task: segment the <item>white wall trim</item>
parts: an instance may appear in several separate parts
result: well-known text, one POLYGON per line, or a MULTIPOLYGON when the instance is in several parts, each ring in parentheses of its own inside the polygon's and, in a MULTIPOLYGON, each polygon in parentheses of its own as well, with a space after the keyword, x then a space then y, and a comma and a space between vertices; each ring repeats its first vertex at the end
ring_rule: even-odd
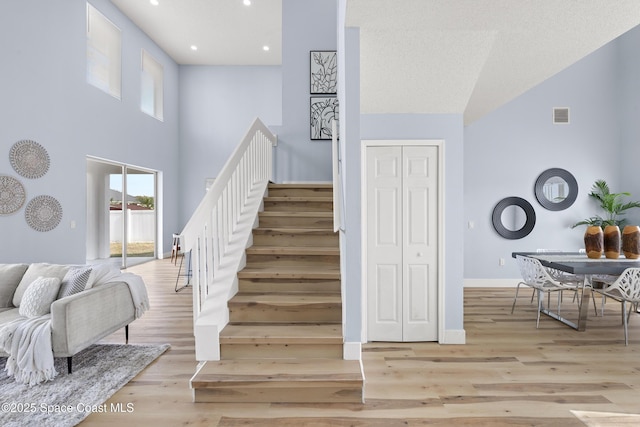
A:
POLYGON ((522 280, 518 278, 512 279, 464 279, 463 284, 464 288, 503 288, 516 287, 517 283, 522 280))
POLYGON ((440 344, 466 344, 466 333, 464 329, 460 330, 444 330, 444 339, 440 341, 440 344))
POLYGON ((224 323, 224 321, 217 322, 207 318, 207 323, 204 321, 199 322, 196 328, 194 328, 194 334, 196 343, 201 342, 207 342, 207 346, 199 346, 196 350, 197 355, 196 360, 199 361, 215 361, 220 360, 220 350, 219 335, 220 327, 219 323, 224 323))
POLYGON ((362 348, 362 343, 358 342, 344 342, 343 347, 343 360, 361 360, 362 348))

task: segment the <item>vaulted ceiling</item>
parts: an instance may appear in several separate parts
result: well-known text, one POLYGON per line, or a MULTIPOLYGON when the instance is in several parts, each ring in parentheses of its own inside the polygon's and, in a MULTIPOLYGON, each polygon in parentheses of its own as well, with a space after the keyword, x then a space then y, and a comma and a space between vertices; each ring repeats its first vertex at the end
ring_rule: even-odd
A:
MULTIPOLYGON (((640 0, 347 0, 346 26, 360 28, 361 71, 361 112, 366 113, 445 113, 464 114, 466 124, 472 122, 581 59, 640 23, 640 0)), ((148 0, 110 0, 144 31, 179 64, 241 65, 275 65, 281 63, 282 0, 253 0, 251 6, 245 6, 242 0, 159 0, 159 6, 152 6, 148 0)))

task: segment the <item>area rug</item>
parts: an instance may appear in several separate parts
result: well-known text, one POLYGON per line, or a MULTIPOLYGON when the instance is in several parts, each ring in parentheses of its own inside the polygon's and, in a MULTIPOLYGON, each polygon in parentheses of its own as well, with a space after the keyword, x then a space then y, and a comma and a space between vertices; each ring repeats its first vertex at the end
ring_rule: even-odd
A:
POLYGON ((0 425, 4 427, 40 426, 63 427, 76 425, 93 412, 107 412, 132 410, 131 403, 122 403, 106 406, 105 401, 169 348, 169 344, 157 345, 148 345, 96 344, 73 356, 73 374, 67 374, 67 358, 55 358, 55 364, 58 375, 54 380, 33 387, 15 382, 13 378, 9 378, 4 369, 8 358, 0 357, 0 425))

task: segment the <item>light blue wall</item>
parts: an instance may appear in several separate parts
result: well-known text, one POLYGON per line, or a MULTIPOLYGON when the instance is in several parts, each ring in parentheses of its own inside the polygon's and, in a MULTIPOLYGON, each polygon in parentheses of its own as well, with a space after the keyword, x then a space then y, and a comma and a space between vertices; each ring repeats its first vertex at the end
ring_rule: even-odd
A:
MULTIPOLYGON (((640 176, 638 172, 640 160, 640 54, 640 28, 636 28, 619 38, 617 43, 618 55, 618 109, 619 125, 621 134, 619 180, 620 186, 616 191, 629 191, 632 195, 631 200, 640 200, 640 176)), ((640 224, 640 209, 632 209, 626 216, 629 224, 640 224)))
POLYGON ((444 255, 445 273, 444 295, 445 307, 445 330, 463 330, 463 276, 461 266, 465 260, 461 249, 463 245, 463 232, 460 226, 463 220, 463 131, 463 116, 454 114, 363 114, 361 118, 361 136, 362 140, 377 139, 441 139, 445 141, 444 148, 445 157, 444 164, 444 201, 444 231, 445 249, 444 255))
POLYGON ((280 66, 193 66, 181 65, 180 70, 180 99, 179 103, 180 139, 180 187, 182 191, 180 198, 180 214, 182 226, 186 223, 204 195, 206 178, 215 177, 245 134, 254 119, 258 117, 271 128, 282 123, 282 75, 280 66))
POLYGON ((278 145, 275 159, 276 181, 281 182, 304 181, 331 181, 331 148, 330 141, 311 141, 310 136, 310 82, 309 78, 310 50, 337 50, 337 0, 283 0, 282 5, 283 14, 282 19, 282 97, 283 103, 282 126, 273 129, 278 135, 278 145))
MULTIPOLYGON (((178 66, 107 0, 91 0, 92 4, 122 30, 122 100, 118 100, 86 83, 86 2, 82 0, 22 0, 18 1, 3 1, 0 6, 0 47, 3 57, 0 73, 0 114, 0 174, 7 174, 20 179, 27 191, 27 201, 37 195, 47 194, 59 199, 63 209, 63 217, 59 226, 50 232, 36 232, 25 223, 24 208, 14 214, 0 217, 1 244, 0 249, 0 262, 31 262, 35 261, 83 263, 85 259, 86 225, 86 156, 91 155, 162 171, 164 175, 164 228, 170 233, 177 228, 178 128, 178 66), (143 47, 164 66, 164 122, 159 122, 140 111, 140 56, 143 47), (48 151, 51 163, 48 173, 42 178, 34 180, 19 177, 9 163, 9 148, 20 139, 34 139, 48 151), (72 220, 78 224, 74 230, 69 226, 72 220)), ((164 236, 165 248, 170 246, 171 234, 164 236)))
POLYGON ((278 182, 331 181, 331 141, 311 141, 309 126, 309 55, 311 50, 337 50, 336 0, 283 0, 282 66, 180 66, 180 101, 180 185, 182 189, 180 215, 182 225, 186 222, 204 194, 205 179, 216 176, 254 118, 259 117, 278 135, 278 145, 274 151, 274 179, 278 182))
MULTIPOLYGON (((465 279, 506 279, 520 277, 511 255, 512 251, 525 251, 543 248, 575 251, 583 247, 584 227, 570 229, 571 224, 597 213, 595 205, 587 196, 595 180, 601 178, 607 180, 613 191, 623 191, 619 172, 620 160, 628 155, 630 149, 620 144, 620 105, 618 93, 619 73, 625 64, 619 60, 619 42, 612 42, 512 101, 465 128, 464 159, 464 220, 458 225, 464 229, 465 279), (508 240, 499 236, 492 227, 491 214, 496 203, 507 196, 519 196, 529 201, 536 211, 536 225, 531 234, 520 240, 508 240), (566 169, 574 175, 579 185, 578 199, 569 209, 554 212, 545 209, 535 200, 534 183, 540 172, 555 167, 566 169), (556 125, 552 124, 552 111, 553 107, 570 107, 570 124, 556 125), (499 266, 499 258, 505 258, 505 266, 499 266), (474 229, 467 228, 470 221, 476 224, 474 229)), ((624 54, 637 58, 638 43, 634 50, 624 54)), ((639 91, 628 95, 636 103, 639 91)), ((638 123, 636 110, 635 118, 629 117, 634 123, 638 123)), ((630 133, 638 135, 637 128, 630 133)), ((637 72, 638 61, 634 59, 637 72)), ((637 73, 633 77, 637 82, 637 73)))

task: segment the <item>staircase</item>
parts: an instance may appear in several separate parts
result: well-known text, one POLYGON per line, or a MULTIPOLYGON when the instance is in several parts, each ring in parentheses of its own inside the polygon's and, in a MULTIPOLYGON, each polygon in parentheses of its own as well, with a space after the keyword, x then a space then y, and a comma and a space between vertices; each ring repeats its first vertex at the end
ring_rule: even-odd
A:
POLYGON ((230 322, 220 333, 220 361, 206 363, 191 380, 195 402, 363 402, 363 377, 359 361, 343 360, 342 310, 340 276, 340 259, 338 234, 333 232, 332 185, 296 185, 270 184, 268 194, 264 199, 264 211, 259 214, 259 227, 253 230, 253 245, 246 250, 246 267, 238 273, 238 293, 228 302, 230 322))

